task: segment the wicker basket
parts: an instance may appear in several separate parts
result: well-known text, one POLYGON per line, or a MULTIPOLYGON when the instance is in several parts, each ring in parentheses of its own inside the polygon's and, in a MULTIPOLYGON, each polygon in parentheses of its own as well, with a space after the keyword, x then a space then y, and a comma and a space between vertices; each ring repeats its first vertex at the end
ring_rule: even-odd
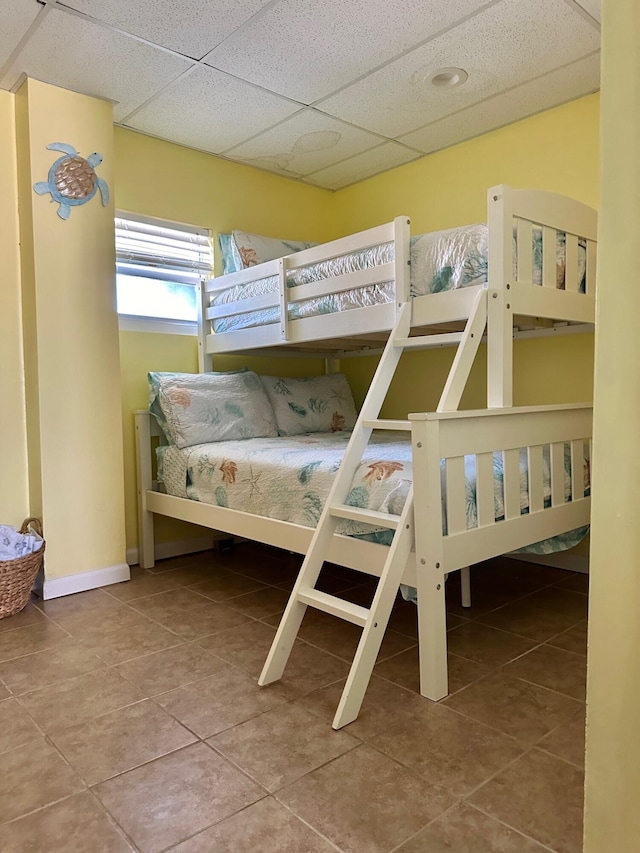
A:
MULTIPOLYGON (((15 559, 0 562, 0 619, 16 614, 26 606, 29 600, 31 590, 43 560, 45 545, 44 540, 41 548, 35 552, 15 559)), ((28 518, 23 523, 20 529, 20 533, 28 533, 30 527, 40 536, 42 536, 42 525, 40 520, 36 518, 28 518)))

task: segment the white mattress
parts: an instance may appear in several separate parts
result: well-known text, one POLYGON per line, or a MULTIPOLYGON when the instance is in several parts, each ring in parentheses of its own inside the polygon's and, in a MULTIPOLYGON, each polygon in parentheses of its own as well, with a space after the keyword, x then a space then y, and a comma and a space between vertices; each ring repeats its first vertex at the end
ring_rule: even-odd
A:
MULTIPOLYGON (((411 238, 411 296, 487 283, 487 226, 474 225, 421 235, 411 238)), ((393 243, 386 243, 290 271, 287 275, 287 283, 290 288, 385 264, 395 259, 393 243)), ((392 302, 394 298, 394 283, 390 281, 312 299, 289 303, 289 319, 296 319, 392 302)), ((243 285, 238 285, 216 295, 212 304, 221 305, 278 291, 279 281, 278 276, 271 276, 243 285)), ((251 311, 214 321, 214 331, 220 333, 260 325, 279 322, 279 308, 251 311)))

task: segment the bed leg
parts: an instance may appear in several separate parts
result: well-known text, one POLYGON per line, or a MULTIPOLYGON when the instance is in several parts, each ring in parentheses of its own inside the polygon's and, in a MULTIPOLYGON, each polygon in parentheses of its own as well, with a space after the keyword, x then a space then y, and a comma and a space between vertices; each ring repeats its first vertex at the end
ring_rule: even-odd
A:
POLYGON ((460 569, 461 587, 461 605, 466 608, 471 608, 471 594, 470 571, 470 567, 464 567, 460 569))
POLYGON ((154 567, 155 563, 154 530, 154 520, 153 513, 147 511, 139 508, 140 515, 138 528, 139 536, 139 564, 141 568, 149 569, 154 567))
POLYGON ((138 502, 138 537, 139 565, 143 568, 152 568, 155 564, 154 541, 154 522, 153 513, 146 510, 146 491, 152 489, 151 440, 151 414, 147 411, 139 411, 134 414, 136 442, 136 471, 138 502))
POLYGON ((448 677, 445 586, 443 575, 435 571, 429 571, 424 578, 418 577, 418 618, 420 677, 420 694, 434 701, 438 701, 448 695, 448 677))

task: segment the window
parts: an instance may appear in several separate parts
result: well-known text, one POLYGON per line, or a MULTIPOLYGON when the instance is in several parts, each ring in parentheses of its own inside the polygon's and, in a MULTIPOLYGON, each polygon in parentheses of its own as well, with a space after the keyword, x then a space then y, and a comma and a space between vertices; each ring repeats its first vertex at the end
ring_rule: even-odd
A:
POLYGON ((213 259, 210 236, 207 229, 175 223, 127 213, 123 213, 115 219, 117 308, 123 328, 194 332, 197 319, 198 284, 211 274, 213 259))

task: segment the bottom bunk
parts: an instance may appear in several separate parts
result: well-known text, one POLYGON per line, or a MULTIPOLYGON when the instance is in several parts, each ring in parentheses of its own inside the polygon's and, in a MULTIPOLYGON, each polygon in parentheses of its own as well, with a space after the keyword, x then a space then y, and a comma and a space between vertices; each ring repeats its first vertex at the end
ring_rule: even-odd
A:
MULTIPOLYGON (((572 405, 410 415, 409 420, 391 423, 405 434, 386 433, 371 443, 359 467, 337 534, 331 536, 325 559, 373 575, 381 575, 390 549, 379 541, 392 526, 388 517, 403 511, 403 495, 415 493, 410 546, 402 565, 402 583, 417 590, 422 694, 436 700, 447 694, 446 633, 444 580, 447 574, 483 560, 561 536, 568 547, 567 533, 588 525, 590 504, 589 469, 592 406, 572 405), (370 522, 372 512, 381 512, 377 529, 360 528, 360 503, 366 502, 370 522)), ((346 447, 346 435, 337 433, 324 443, 315 435, 300 436, 297 440, 274 438, 231 442, 180 450, 168 446, 160 451, 161 472, 166 482, 183 482, 181 495, 158 492, 153 483, 151 437, 160 432, 148 411, 136 414, 141 565, 153 566, 153 514, 171 516, 214 529, 306 554, 314 536, 312 525, 327 498, 331 481, 346 447), (289 506, 292 520, 267 517, 275 504, 289 506), (283 476, 282 459, 287 455, 291 464, 283 476), (257 460, 260 455, 270 461, 258 470, 257 460), (215 498, 215 504, 201 501, 206 494, 215 498)), ((343 717, 335 726, 351 721, 343 717)))

